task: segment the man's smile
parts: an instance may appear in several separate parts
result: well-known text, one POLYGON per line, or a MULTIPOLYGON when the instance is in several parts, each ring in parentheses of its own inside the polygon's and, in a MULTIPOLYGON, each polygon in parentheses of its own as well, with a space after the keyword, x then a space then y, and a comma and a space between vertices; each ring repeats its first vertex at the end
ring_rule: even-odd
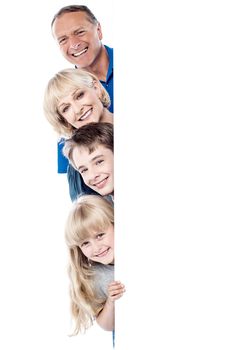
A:
POLYGON ((76 58, 87 52, 88 48, 84 48, 82 51, 76 52, 71 54, 72 56, 76 58))

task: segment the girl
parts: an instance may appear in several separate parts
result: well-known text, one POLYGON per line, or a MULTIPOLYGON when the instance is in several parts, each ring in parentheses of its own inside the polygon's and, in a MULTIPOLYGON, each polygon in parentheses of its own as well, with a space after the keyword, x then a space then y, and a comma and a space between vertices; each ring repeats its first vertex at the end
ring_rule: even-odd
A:
POLYGON ((94 320, 105 330, 110 331, 114 331, 114 306, 115 300, 119 299, 125 291, 124 286, 118 281, 114 281, 114 210, 110 202, 101 196, 95 195, 84 195, 75 202, 67 220, 65 234, 67 244, 69 252, 69 268, 70 286, 71 310, 74 322, 74 335, 81 331, 84 331, 92 325, 94 320))

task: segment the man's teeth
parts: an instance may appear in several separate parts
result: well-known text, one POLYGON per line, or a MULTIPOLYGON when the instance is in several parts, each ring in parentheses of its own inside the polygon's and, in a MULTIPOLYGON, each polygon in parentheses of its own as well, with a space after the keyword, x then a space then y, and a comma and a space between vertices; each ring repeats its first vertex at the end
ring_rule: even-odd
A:
POLYGON ((79 56, 87 51, 87 48, 85 48, 85 49, 77 53, 75 53, 71 54, 75 57, 79 57, 79 56))

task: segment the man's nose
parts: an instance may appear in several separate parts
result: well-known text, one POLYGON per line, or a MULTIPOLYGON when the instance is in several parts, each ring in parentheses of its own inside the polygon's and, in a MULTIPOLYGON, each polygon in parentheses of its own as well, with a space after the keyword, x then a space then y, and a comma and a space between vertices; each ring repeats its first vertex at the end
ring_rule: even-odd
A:
POLYGON ((72 39, 71 37, 70 42, 70 48, 75 49, 75 50, 79 48, 78 47, 80 46, 80 43, 76 41, 78 40, 76 39, 72 39))

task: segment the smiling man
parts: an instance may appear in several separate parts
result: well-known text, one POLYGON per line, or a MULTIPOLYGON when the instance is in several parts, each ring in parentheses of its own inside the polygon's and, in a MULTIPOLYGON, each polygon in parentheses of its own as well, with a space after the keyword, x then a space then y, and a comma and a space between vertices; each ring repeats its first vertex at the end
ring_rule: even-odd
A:
POLYGON ((79 68, 83 68, 96 75, 101 80, 106 80, 109 62, 107 50, 102 43, 102 32, 100 24, 90 10, 85 7, 78 6, 81 10, 77 11, 77 5, 72 12, 65 12, 65 10, 59 12, 52 24, 52 29, 53 35, 58 44, 63 55, 67 60, 79 68))

